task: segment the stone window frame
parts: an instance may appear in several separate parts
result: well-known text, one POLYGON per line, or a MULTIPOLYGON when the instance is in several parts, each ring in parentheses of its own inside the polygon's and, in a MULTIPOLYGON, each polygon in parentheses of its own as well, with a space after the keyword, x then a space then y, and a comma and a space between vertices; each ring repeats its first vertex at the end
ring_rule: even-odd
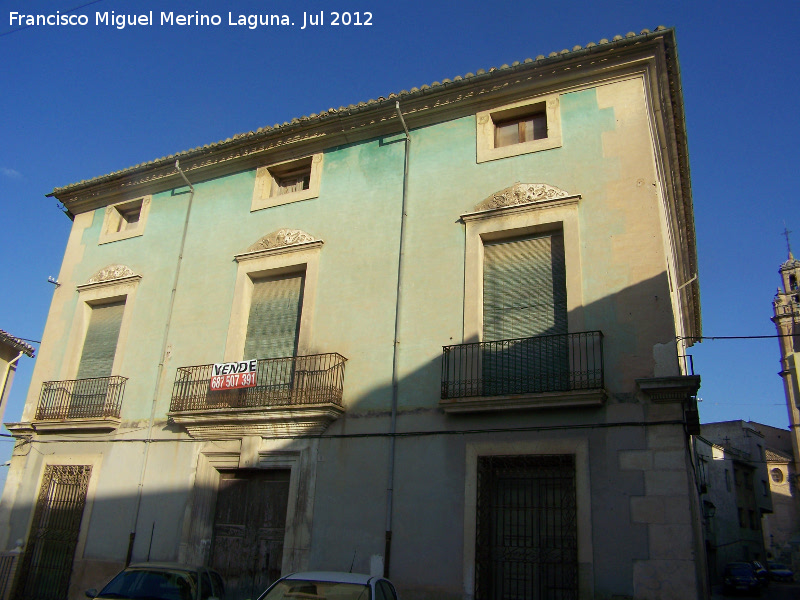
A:
POLYGON ((311 353, 311 342, 312 326, 319 268, 320 251, 324 242, 298 230, 281 229, 262 238, 243 253, 236 255, 237 271, 234 294, 224 355, 224 361, 229 362, 243 359, 250 308, 255 280, 267 277, 304 272, 305 276, 302 300, 300 323, 297 346, 297 356, 311 353))
POLYGON ((567 298, 568 332, 584 331, 582 309, 583 303, 578 210, 580 195, 572 194, 546 184, 516 184, 491 196, 478 205, 474 211, 460 215, 465 224, 465 279, 463 325, 463 343, 483 342, 483 285, 484 243, 561 230, 564 240, 567 298), (519 202, 521 195, 525 201, 519 202))
POLYGON ((257 169, 255 182, 251 205, 251 212, 319 197, 320 185, 323 162, 323 153, 316 153, 307 156, 262 166, 257 169), (310 158, 310 164, 309 185, 308 189, 302 190, 280 195, 272 195, 272 190, 277 184, 278 171, 290 170, 301 165, 310 158))
POLYGON ((128 337, 130 333, 134 302, 141 276, 136 274, 129 268, 122 265, 112 265, 99 271, 85 284, 77 286, 78 298, 67 343, 65 356, 59 380, 72 380, 77 376, 80 360, 93 306, 101 305, 124 300, 125 304, 111 374, 120 376, 128 337))
POLYGON ((479 163, 562 147, 562 131, 560 111, 560 93, 551 93, 530 98, 491 109, 478 112, 476 116, 476 161, 479 163), (495 147, 496 131, 496 123, 543 112, 546 117, 548 134, 546 138, 533 140, 499 147, 495 147))
POLYGON ((589 452, 587 439, 574 438, 555 438, 533 441, 480 442, 467 443, 465 448, 466 462, 464 497, 463 558, 462 568, 464 597, 473 597, 475 589, 475 558, 477 523, 477 481, 478 457, 489 456, 571 455, 575 457, 577 524, 578 581, 579 597, 591 597, 593 588, 593 556, 591 508, 592 502, 589 469, 589 452))
POLYGON ((152 197, 151 195, 141 197, 113 204, 106 207, 104 213, 104 217, 101 231, 98 243, 99 245, 131 238, 143 235, 149 214, 152 197), (119 230, 120 224, 124 218, 124 213, 139 207, 139 218, 135 227, 119 230))
POLYGON ((30 535, 34 517, 36 503, 39 495, 47 466, 89 466, 91 469, 77 542, 75 547, 74 560, 78 561, 84 554, 91 522, 91 515, 97 495, 97 489, 99 482, 101 469, 104 458, 102 454, 84 453, 73 454, 69 453, 46 454, 38 466, 39 471, 36 479, 29 478, 27 482, 35 482, 35 487, 28 489, 32 491, 32 500, 25 530, 26 534, 30 535))
POLYGON ((785 484, 786 478, 783 469, 777 466, 770 469, 770 478, 771 482, 777 485, 785 484))

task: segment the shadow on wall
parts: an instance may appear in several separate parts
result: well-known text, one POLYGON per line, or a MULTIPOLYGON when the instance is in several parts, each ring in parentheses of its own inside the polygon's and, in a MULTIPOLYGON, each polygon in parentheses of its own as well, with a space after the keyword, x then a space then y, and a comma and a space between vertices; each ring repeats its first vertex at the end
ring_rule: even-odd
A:
MULTIPOLYGON (((144 443, 133 441, 93 442, 90 433, 57 442, 41 434, 34 443, 18 442, 14 462, 25 461, 25 474, 31 479, 20 486, 19 495, 28 498, 15 503, 10 513, 8 545, 19 538, 27 540, 21 573, 24 581, 51 581, 40 574, 45 565, 69 564, 71 551, 75 558, 69 598, 81 598, 85 588, 102 586, 125 562, 137 499, 137 486, 144 443), (102 455, 103 469, 93 468, 83 492, 87 500, 80 512, 52 502, 53 495, 35 488, 48 464, 58 466, 61 453, 66 464, 80 465, 79 455, 102 455), (29 503, 33 497, 40 497, 37 507, 29 503)), ((317 476, 302 493, 313 497, 314 521, 307 523, 307 568, 370 572, 370 558, 384 551, 386 489, 389 460, 391 383, 371 389, 358 398, 348 398, 345 373, 345 414, 330 425, 321 439, 307 439, 317 476)), ((399 514, 412 515, 411 506, 432 497, 441 504, 432 513, 453 532, 446 549, 459 557, 441 565, 440 579, 455 586, 446 593, 459 594, 462 576, 460 549, 463 541, 464 465, 463 436, 407 436, 408 432, 477 431, 485 440, 496 434, 480 434, 480 430, 520 426, 587 424, 605 422, 604 407, 447 415, 439 408, 442 370, 440 346, 431 344, 431 354, 417 361, 421 366, 400 380, 395 492, 405 505, 399 514), (425 492, 404 487, 403 474, 422 467, 418 460, 429 462, 431 473, 442 473, 442 481, 433 480, 425 492), (457 438, 462 449, 454 452, 448 440, 457 438)), ((286 505, 288 498, 280 495, 287 484, 231 467, 220 469, 219 487, 203 490, 195 480, 199 443, 207 448, 215 442, 155 442, 160 449, 149 458, 132 560, 176 561, 181 555, 180 542, 192 520, 193 497, 208 496, 217 527, 214 539, 204 539, 200 555, 211 557, 209 562, 240 561, 242 555, 272 556, 262 570, 280 572, 279 547, 284 541, 252 538, 252 553, 231 542, 224 550, 220 540, 235 540, 260 529, 255 519, 273 519, 277 528, 285 527, 286 509, 269 515, 269 506, 286 505), (261 517, 251 517, 243 507, 259 505, 259 497, 272 498, 261 517)), ((582 322, 582 329, 603 331, 605 381, 610 403, 634 401, 635 378, 654 376, 653 346, 672 342, 675 334, 666 274, 661 274, 569 313, 569 323, 582 322)), ((644 484, 633 475, 621 473, 599 458, 592 471, 609 476, 635 490, 644 484)), ((409 581, 397 580, 401 594, 405 583, 412 587, 437 584, 409 573, 409 581)), ((288 439, 274 443, 275 452, 295 446, 299 441, 288 439)), ((599 446, 610 443, 597 434, 578 433, 599 446)), ((80 495, 63 471, 63 492, 80 495)), ((437 541, 415 539, 412 547, 419 551, 437 541)), ((395 519, 394 528, 402 540, 404 524, 395 519)), ((630 439, 643 448, 643 433, 630 439)), ((220 456, 228 452, 228 442, 219 445, 220 456)), ((163 433, 175 427, 161 422, 163 433)))

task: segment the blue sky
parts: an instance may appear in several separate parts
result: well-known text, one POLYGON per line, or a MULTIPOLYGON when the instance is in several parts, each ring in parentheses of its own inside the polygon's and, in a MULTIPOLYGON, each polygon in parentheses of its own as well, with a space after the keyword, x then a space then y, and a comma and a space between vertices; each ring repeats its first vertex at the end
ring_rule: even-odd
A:
MULTIPOLYGON (((0 0, 0 225, 0 328, 20 337, 40 340, 53 290, 46 277, 58 274, 71 222, 45 194, 58 187, 230 137, 235 134, 490 67, 663 25, 677 29, 692 173, 704 330, 706 336, 767 335, 776 333, 770 319, 779 263, 786 259, 783 224, 794 230, 794 249, 800 255, 800 233, 797 99, 800 94, 796 34, 800 25, 799 2, 669 2, 625 1, 523 2, 331 0, 286 1, 143 1, 99 0, 72 13, 89 17, 87 26, 33 27, 14 32, 9 13, 63 13, 88 1, 0 0), (223 24, 216 27, 159 26, 159 12, 219 14, 223 24), (227 25, 231 5, 235 21, 238 14, 288 14, 296 26, 251 28, 227 25), (116 28, 95 23, 95 13, 140 14, 154 11, 154 25, 116 28), (331 11, 371 13, 371 26, 330 26, 331 11), (304 13, 326 13, 326 26, 300 29, 304 13)), ((749 419, 784 428, 788 422, 778 364, 778 340, 705 341, 692 349, 696 370, 702 377, 700 412, 702 421, 749 419)), ((22 358, 4 421, 19 420, 35 361, 22 358)), ((1 460, 10 456, 11 441, 0 441, 1 460)))

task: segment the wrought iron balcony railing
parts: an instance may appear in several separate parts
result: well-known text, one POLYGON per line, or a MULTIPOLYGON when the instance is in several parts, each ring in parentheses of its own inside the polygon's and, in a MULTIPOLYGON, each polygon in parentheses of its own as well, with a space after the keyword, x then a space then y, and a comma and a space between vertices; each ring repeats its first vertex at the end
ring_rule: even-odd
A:
POLYGON ((516 395, 537 393, 603 389, 604 385, 602 331, 586 332, 464 344, 443 347, 441 399, 516 395))
POLYGON ((105 417, 116 418, 120 416, 121 405, 125 386, 128 378, 119 376, 61 381, 51 381, 43 383, 36 415, 36 420, 51 421, 105 417))
POLYGON ((331 403, 342 407, 342 396, 345 358, 337 353, 328 353, 315 355, 258 360, 256 383, 254 387, 226 390, 211 390, 211 383, 213 364, 179 368, 176 373, 170 412, 199 411, 233 408, 284 407, 331 403))

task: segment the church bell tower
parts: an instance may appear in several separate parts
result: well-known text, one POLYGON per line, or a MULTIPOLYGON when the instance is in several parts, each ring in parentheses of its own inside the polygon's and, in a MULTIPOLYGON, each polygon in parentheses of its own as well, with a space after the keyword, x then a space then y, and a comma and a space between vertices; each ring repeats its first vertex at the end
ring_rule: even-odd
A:
POLYGON ((788 258, 779 268, 782 284, 778 289, 773 302, 774 314, 772 320, 776 325, 780 350, 780 361, 781 369, 779 374, 783 380, 792 436, 795 462, 800 462, 800 388, 798 384, 798 369, 800 369, 800 261, 793 256, 789 240, 789 230, 783 232, 787 239, 788 258))

